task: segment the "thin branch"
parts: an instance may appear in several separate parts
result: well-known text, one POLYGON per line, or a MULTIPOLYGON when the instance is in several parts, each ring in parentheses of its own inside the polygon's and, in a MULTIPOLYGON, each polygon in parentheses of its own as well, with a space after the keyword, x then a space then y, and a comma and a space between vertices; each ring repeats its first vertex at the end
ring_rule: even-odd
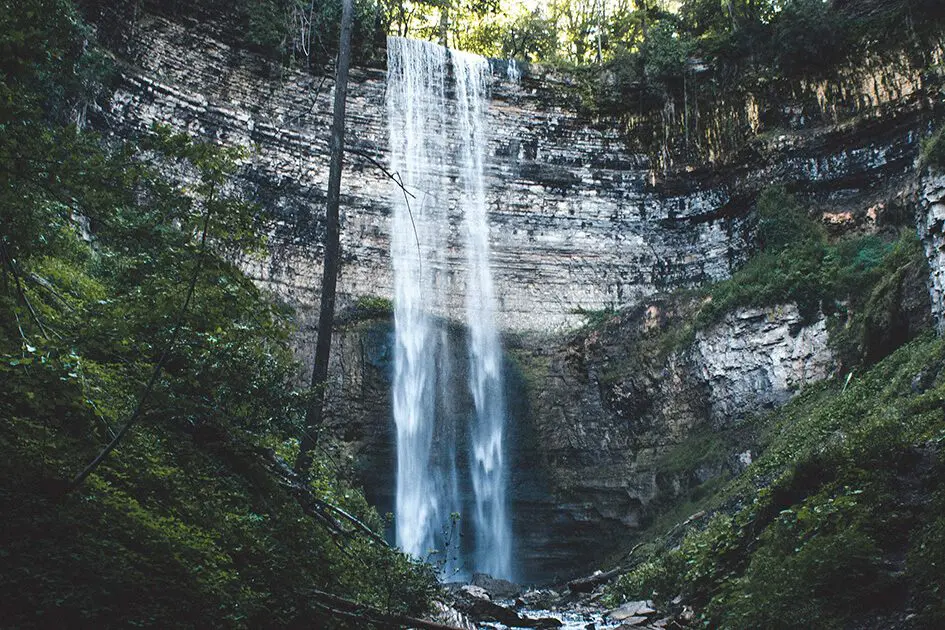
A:
POLYGON ((188 288, 185 300, 177 316, 171 336, 152 372, 145 388, 130 418, 106 446, 71 482, 63 494, 67 494, 81 486, 90 474, 95 471, 98 467, 117 446, 120 441, 128 432, 141 416, 146 402, 150 396, 178 339, 184 317, 191 303, 199 276, 204 264, 207 237, 213 208, 214 187, 211 186, 206 205, 206 209, 199 248, 193 274, 188 288))
MULTIPOLYGON (((348 151, 352 153, 360 156, 368 160, 378 168, 387 177, 396 183, 401 190, 404 196, 407 211, 410 218, 414 233, 418 252, 418 258, 422 260, 421 249, 418 232, 412 210, 408 199, 417 197, 407 189, 403 182, 402 178, 398 172, 390 173, 387 168, 373 157, 366 153, 356 149, 348 147, 348 151)), ((426 191, 423 196, 426 196, 426 191)))
POLYGON ((322 591, 314 590, 315 603, 331 615, 371 623, 387 628, 416 628, 422 630, 462 630, 457 627, 415 618, 405 615, 386 613, 375 608, 322 591))
POLYGON ((286 126, 293 125, 301 121, 302 118, 313 113, 318 101, 321 90, 325 82, 328 78, 328 75, 323 75, 321 80, 316 89, 313 97, 312 98, 312 103, 308 111, 299 114, 285 123, 286 126))
POLYGON ((38 327, 43 337, 49 339, 49 335, 46 327, 43 323, 26 295, 22 285, 20 275, 13 260, 6 247, 6 243, 0 240, 0 252, 13 277, 17 292, 21 300, 27 308, 28 311, 38 327))
POLYGON ((366 159, 376 166, 387 177, 394 181, 401 189, 405 195, 415 199, 417 197, 414 194, 407 190, 400 177, 399 173, 392 173, 381 163, 372 156, 364 152, 349 146, 347 149, 348 152, 358 155, 366 159))
POLYGON ((24 343, 28 343, 28 340, 24 332, 18 315, 15 309, 13 309, 13 313, 15 318, 18 330, 22 340, 24 343))
POLYGON ((342 508, 315 496, 309 487, 305 484, 302 476, 276 457, 272 451, 257 449, 257 453, 262 456, 267 465, 267 468, 279 478, 283 485, 291 489, 306 512, 314 512, 322 518, 334 522, 337 533, 350 534, 325 512, 330 512, 347 521, 372 540, 385 547, 390 547, 386 540, 362 521, 342 508))
POLYGON ((381 535, 377 533, 359 519, 341 508, 321 499, 314 498, 316 505, 333 512, 348 521, 373 540, 386 547, 390 547, 388 543, 381 535))
POLYGON ((63 308, 71 312, 76 311, 55 288, 49 280, 33 272, 29 272, 25 277, 41 288, 45 289, 54 300, 63 308))

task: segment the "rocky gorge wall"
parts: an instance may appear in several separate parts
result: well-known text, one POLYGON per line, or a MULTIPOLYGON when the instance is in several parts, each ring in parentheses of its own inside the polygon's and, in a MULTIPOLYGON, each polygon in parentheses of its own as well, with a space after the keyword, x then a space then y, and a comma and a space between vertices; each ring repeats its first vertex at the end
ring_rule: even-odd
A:
MULTIPOLYGON (((920 138, 928 132, 930 116, 941 112, 940 75, 903 56, 887 64, 874 60, 839 73, 834 79, 799 84, 776 100, 744 95, 695 112, 668 105, 663 111, 622 121, 595 119, 581 109, 569 77, 535 67, 517 82, 507 80, 504 64, 494 63, 487 181, 499 323, 507 337, 513 436, 512 499, 522 578, 540 580, 563 577, 607 554, 601 543, 639 530, 689 486, 705 482, 750 462, 751 452, 723 453, 709 465, 689 469, 669 461, 692 435, 717 435, 755 412, 785 402, 803 385, 831 376, 836 366, 824 319, 803 320, 794 305, 740 310, 670 349, 655 341, 684 308, 657 294, 726 278, 749 253, 754 196, 769 184, 782 182, 820 212, 829 230, 873 231, 916 220, 932 268, 929 296, 941 323, 945 285, 942 231, 945 186, 939 178, 916 179, 914 165, 920 138), (570 331, 585 320, 577 311, 597 311, 626 307, 601 329, 573 336, 570 331)), ((298 310, 300 358, 313 346, 321 270, 321 239, 331 106, 331 79, 276 67, 261 57, 225 44, 212 25, 183 24, 148 16, 129 50, 121 53, 122 73, 110 102, 93 115, 93 123, 116 136, 130 137, 156 122, 252 150, 238 178, 245 193, 278 215, 268 257, 244 263, 256 280, 298 310)), ((349 152, 343 185, 341 310, 365 296, 391 297, 390 200, 398 191, 374 162, 387 163, 387 123, 383 69, 355 68, 349 91, 349 152)), ((382 512, 391 508, 395 465, 390 399, 391 321, 381 318, 345 323, 337 332, 329 392, 330 427, 347 445, 344 455, 382 512)), ((456 300, 442 316, 463 311, 465 260, 457 247, 448 258, 456 300)), ((943 56, 938 48, 929 52, 930 64, 943 56)), ((457 192, 441 202, 455 209, 457 192)))
MULTIPOLYGON (((728 430, 754 414, 784 402, 805 385, 829 377, 837 366, 829 342, 825 317, 804 321, 795 305, 738 310, 678 347, 665 348, 665 331, 695 307, 660 299, 612 317, 602 327, 566 339, 546 338, 545 344, 528 337, 510 337, 506 366, 509 394, 512 522, 520 577, 531 582, 564 579, 603 560, 612 549, 610 543, 647 526, 667 504, 696 486, 751 462, 751 453, 722 452, 696 470, 668 462, 694 434, 728 430)), ((393 325, 385 318, 350 323, 339 330, 328 397, 334 409, 346 409, 332 417, 331 429, 350 445, 349 456, 373 503, 383 510, 393 509, 394 447, 389 437, 393 430, 389 410, 393 349, 393 325)), ((463 357, 462 333, 456 332, 455 350, 463 357)))
MULTIPOLYGON (((725 129, 726 143, 703 142, 718 154, 740 158, 722 171, 702 162, 669 173, 659 164, 661 149, 644 150, 646 143, 613 120, 592 120, 580 111, 570 79, 538 68, 516 83, 504 77, 504 64, 494 63, 487 184, 500 327, 508 332, 564 330, 582 321, 575 311, 632 305, 653 292, 723 279, 745 256, 752 198, 761 187, 780 180, 840 207, 861 206, 867 194, 881 207, 911 170, 919 138, 925 129, 934 83, 905 61, 890 67, 870 67, 833 85, 797 87, 796 103, 777 103, 781 115, 766 117, 755 99, 711 113, 685 117, 702 123, 709 138, 725 129), (759 128, 761 119, 786 120, 783 111, 796 111, 791 128, 759 128), (740 137, 739 151, 728 146, 740 137)), ((320 249, 331 101, 331 79, 276 67, 259 56, 224 44, 211 25, 178 24, 159 17, 146 17, 123 60, 119 86, 99 116, 98 125, 127 137, 157 122, 223 142, 252 148, 240 178, 247 194, 278 214, 279 222, 267 261, 247 264, 253 276, 300 310, 304 339, 311 336, 321 274, 320 249)), ((363 68, 354 70, 349 95, 349 147, 342 221, 343 268, 338 291, 342 306, 364 295, 392 297, 392 274, 389 261, 390 198, 399 191, 371 160, 386 164, 387 140, 384 70, 363 68)), ((461 312, 465 262, 457 248, 448 259, 456 298, 444 315, 461 312)), ((442 202, 454 209, 459 189, 442 202)), ((676 126, 667 120, 667 138, 679 133, 676 126)), ((638 120, 641 136, 651 128, 638 120)))

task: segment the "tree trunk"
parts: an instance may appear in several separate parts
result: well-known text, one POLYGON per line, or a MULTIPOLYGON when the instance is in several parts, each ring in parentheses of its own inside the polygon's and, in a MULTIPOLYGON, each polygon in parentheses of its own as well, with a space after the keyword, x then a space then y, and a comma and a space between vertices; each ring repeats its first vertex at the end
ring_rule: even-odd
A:
POLYGON ((325 387, 327 378, 334 318, 337 279, 340 259, 340 222, 339 218, 340 192, 344 150, 346 96, 351 53, 350 45, 353 17, 352 0, 342 0, 343 5, 339 49, 337 61, 332 129, 330 147, 330 165, 327 198, 322 290, 312 381, 313 396, 306 413, 305 428, 296 465, 297 470, 304 473, 311 464, 313 448, 317 445, 318 433, 323 420, 325 387))

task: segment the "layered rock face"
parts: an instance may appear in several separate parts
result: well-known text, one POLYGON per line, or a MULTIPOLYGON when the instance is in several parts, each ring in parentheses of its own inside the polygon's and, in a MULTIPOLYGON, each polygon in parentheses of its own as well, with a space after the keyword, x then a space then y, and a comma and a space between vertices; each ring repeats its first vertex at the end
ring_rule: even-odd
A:
MULTIPOLYGON (((493 77, 487 181, 500 325, 504 331, 560 331, 581 321, 574 312, 633 304, 656 291, 721 279, 745 256, 750 201, 759 188, 781 180, 841 207, 861 208, 864 194, 883 204, 911 168, 930 88, 906 59, 890 66, 866 67, 833 83, 797 85, 794 101, 765 106, 751 97, 711 112, 651 116, 637 121, 639 133, 581 114, 568 79, 537 70, 517 83, 505 79, 499 63, 493 77), (706 159, 740 158, 721 170, 700 165, 664 172, 683 118, 717 142, 692 140, 706 159), (664 120, 666 146, 643 142, 656 120, 664 120), (783 125, 747 141, 765 118, 783 125)), ((142 22, 102 125, 124 136, 159 122, 203 136, 253 149, 240 177, 247 194, 275 212, 280 220, 267 261, 247 264, 253 274, 307 316, 317 302, 331 104, 331 79, 274 67, 258 56, 223 44, 209 25, 189 28, 154 16, 142 22)), ((374 162, 388 163, 384 70, 356 69, 349 94, 349 138, 342 221, 344 263, 339 288, 341 304, 364 295, 392 296, 392 276, 389 261, 390 199, 400 192, 374 162)), ((449 257, 455 300, 442 315, 461 312, 465 262, 456 249, 449 257)), ((448 198, 435 201, 455 208, 460 186, 448 198)), ((304 337, 311 336, 312 322, 304 320, 304 337)), ((456 225, 452 241, 462 240, 456 225)))
MULTIPOLYGON (((945 290, 945 181, 929 177, 917 196, 913 162, 930 113, 941 107, 936 91, 941 79, 911 59, 897 57, 843 70, 831 81, 799 82, 774 101, 743 94, 712 106, 668 102, 664 110, 623 121, 594 120, 581 110, 567 78, 535 68, 518 82, 506 80, 503 64, 494 64, 487 182, 499 322, 509 344, 513 514, 522 577, 531 581, 564 577, 606 553, 609 541, 640 528, 687 484, 720 474, 719 466, 667 475, 666 457, 695 432, 721 430, 754 412, 786 401, 800 386, 829 376, 834 368, 824 320, 803 321, 794 306, 739 311, 685 342, 667 349, 650 344, 677 307, 648 296, 727 277, 749 252, 752 201, 762 187, 781 182, 819 208, 831 229, 873 230, 912 211, 918 196, 918 223, 932 268, 930 295, 941 323, 945 290), (584 320, 576 311, 632 307, 597 333, 570 337, 565 331, 584 320)), ((209 25, 190 28, 152 16, 142 21, 114 96, 95 121, 104 129, 126 138, 158 121, 203 137, 251 148, 237 185, 279 217, 267 259, 244 262, 253 277, 298 310, 300 359, 309 359, 319 293, 332 79, 277 68, 253 54, 225 45, 209 25)), ((354 69, 349 91, 349 152, 343 186, 341 308, 364 296, 391 297, 390 200, 399 192, 378 166, 388 164, 384 70, 354 69)), ((352 467, 382 511, 391 510, 395 467, 390 397, 391 321, 374 320, 342 326, 336 338, 329 395, 332 428, 347 444, 352 467)), ((448 255, 454 299, 441 316, 463 311, 465 260, 457 246, 448 255)), ((442 203, 455 209, 460 185, 442 203)), ((454 225, 452 244, 463 239, 454 225)))
POLYGON ((600 558, 609 551, 600 541, 622 536, 648 525, 656 514, 691 485, 702 483, 723 473, 722 467, 736 468, 747 463, 732 453, 730 459, 692 470, 671 461, 675 447, 699 433, 710 433, 736 426, 741 420, 787 400, 803 385, 829 376, 835 368, 823 317, 805 323, 794 305, 757 309, 740 309, 681 345, 673 345, 662 329, 692 308, 661 301, 621 314, 591 334, 575 337, 571 343, 546 352, 524 347, 513 350, 532 392, 527 432, 532 440, 520 445, 520 460, 538 469, 552 491, 536 503, 524 502, 522 508, 555 515, 545 528, 533 528, 529 541, 545 551, 561 568, 578 556, 585 562, 600 558))
POLYGON ((919 187, 916 218, 919 232, 930 268, 929 289, 933 316, 940 333, 945 332, 945 174, 931 174, 924 179, 919 187))
MULTIPOLYGON (((519 576, 532 582, 564 578, 605 555, 611 548, 604 543, 646 525, 660 507, 685 489, 692 471, 681 471, 678 477, 666 478, 663 458, 695 431, 723 429, 752 414, 786 400, 804 384, 827 377, 834 368, 823 317, 804 323, 794 305, 737 311, 681 347, 662 352, 646 345, 661 334, 660 327, 677 314, 663 305, 651 305, 614 318, 598 332, 573 338, 569 343, 512 343, 506 368, 509 391, 512 509, 519 576)), ((392 322, 381 319, 350 324, 339 330, 328 398, 334 410, 330 428, 350 445, 351 461, 375 505, 384 512, 393 507, 394 450, 389 406, 393 334, 392 322)), ((454 329, 452 346, 460 359, 464 355, 462 331, 454 329)), ((720 469, 697 471, 703 481, 721 473, 720 469)), ((470 402, 458 390, 455 405, 470 408, 470 402)))
POLYGON ((691 359, 696 379, 707 387, 708 417, 715 426, 740 420, 763 408, 782 404, 804 385, 823 380, 831 375, 835 364, 828 344, 827 323, 822 314, 815 322, 805 323, 795 304, 766 309, 742 309, 727 315, 720 324, 707 331, 698 332, 691 350, 691 359))

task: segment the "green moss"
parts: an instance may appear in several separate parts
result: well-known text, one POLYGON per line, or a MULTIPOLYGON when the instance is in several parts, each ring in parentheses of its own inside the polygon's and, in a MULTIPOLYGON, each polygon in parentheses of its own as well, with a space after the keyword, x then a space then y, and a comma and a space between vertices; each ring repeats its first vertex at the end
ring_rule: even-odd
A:
POLYGON ((370 320, 381 319, 392 319, 394 312, 394 306, 392 300, 377 296, 360 296, 355 300, 354 304, 337 315, 336 320, 337 324, 343 326, 348 324, 370 320))
MULTIPOLYGON (((809 217, 783 189, 775 188, 764 191, 758 202, 757 253, 728 280, 713 285, 708 292, 709 299, 697 316, 697 326, 708 326, 738 307, 764 307, 787 303, 796 303, 804 317, 812 318, 819 312, 833 315, 844 302, 858 302, 882 275, 881 263, 891 254, 898 255, 894 247, 875 236, 845 238, 831 244, 821 225, 809 217)), ((901 240, 916 240, 914 236, 904 236, 901 240)))
MULTIPOLYGON (((875 235, 847 237, 831 242, 820 225, 807 216, 782 189, 765 191, 758 203, 758 252, 728 280, 712 285, 690 326, 693 330, 711 326, 736 309, 746 307, 764 308, 794 302, 804 318, 811 319, 821 313, 830 316, 831 342, 844 371, 879 360, 920 332, 903 303, 907 292, 916 289, 915 279, 922 275, 926 267, 925 257, 913 229, 904 229, 897 240, 888 242, 875 235)), ((686 321, 678 324, 680 340, 689 341, 686 321)))
MULTIPOLYGON (((942 576, 945 571, 945 517, 939 517, 928 523, 916 532, 910 546, 907 561, 907 574, 915 583, 915 601, 921 626, 927 628, 940 628, 945 626, 945 584, 942 580, 942 576)), ((945 504, 940 492, 936 502, 940 513, 945 504)))
POLYGON ((920 151, 920 165, 924 167, 929 167, 941 171, 945 170, 945 126, 941 126, 938 130, 922 141, 920 151))
POLYGON ((941 535, 940 506, 928 493, 945 482, 945 471, 940 464, 929 468, 922 453, 931 448, 938 453, 945 426, 945 342, 928 334, 910 343, 847 383, 825 383, 808 389, 783 408, 758 421, 758 447, 762 455, 705 507, 715 511, 708 524, 692 523, 689 533, 676 545, 668 535, 644 563, 612 587, 612 600, 657 595, 666 600, 681 592, 711 628, 784 627, 784 619, 803 626, 846 627, 851 620, 902 608, 911 596, 922 602, 923 620, 930 628, 941 619, 940 588, 933 575, 939 576, 945 540, 941 535), (906 572, 896 568, 905 549, 909 559, 906 572))
POLYGON ((590 309, 578 308, 571 312, 584 318, 585 322, 582 328, 583 331, 591 331, 602 328, 611 322, 619 313, 618 309, 612 306, 608 306, 600 309, 590 309))

